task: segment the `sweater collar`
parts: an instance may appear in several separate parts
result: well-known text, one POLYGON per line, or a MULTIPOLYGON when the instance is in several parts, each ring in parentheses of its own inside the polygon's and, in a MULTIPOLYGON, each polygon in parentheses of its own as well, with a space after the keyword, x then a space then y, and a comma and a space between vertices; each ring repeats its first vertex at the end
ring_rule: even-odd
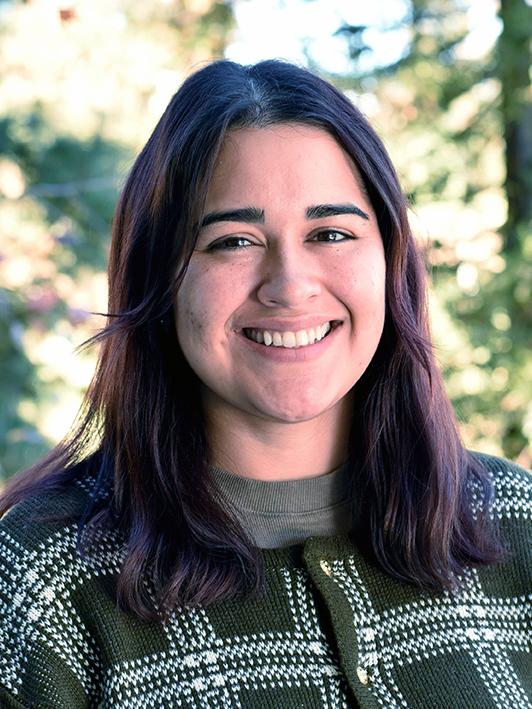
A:
POLYGON ((215 466, 210 467, 214 481, 221 490, 225 498, 237 509, 248 512, 287 514, 295 514, 326 510, 343 502, 348 498, 350 477, 349 464, 346 463, 330 473, 304 479, 263 481, 245 477, 215 466))

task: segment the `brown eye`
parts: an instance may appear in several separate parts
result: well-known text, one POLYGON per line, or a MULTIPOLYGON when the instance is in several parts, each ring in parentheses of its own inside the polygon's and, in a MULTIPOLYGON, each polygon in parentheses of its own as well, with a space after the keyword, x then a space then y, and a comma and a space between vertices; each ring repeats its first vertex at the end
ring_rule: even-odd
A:
POLYGON ((248 238, 240 236, 230 236, 214 242, 208 248, 209 251, 222 250, 236 250, 240 249, 247 248, 254 245, 248 238))
POLYGON ((345 241, 357 239, 352 235, 346 234, 336 230, 330 229, 321 231, 314 235, 313 240, 328 243, 340 243, 345 241))

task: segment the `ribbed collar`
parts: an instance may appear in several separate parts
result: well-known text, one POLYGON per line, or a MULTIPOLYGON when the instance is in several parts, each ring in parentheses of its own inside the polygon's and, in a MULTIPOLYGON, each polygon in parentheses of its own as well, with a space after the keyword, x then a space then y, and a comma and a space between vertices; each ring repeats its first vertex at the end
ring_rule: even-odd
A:
POLYGON ((312 536, 325 537, 348 532, 352 526, 352 506, 349 493, 350 483, 349 465, 345 464, 332 472, 311 478, 284 481, 264 481, 247 478, 217 467, 211 467, 211 475, 223 501, 237 517, 258 548, 265 549, 274 549, 301 543, 312 536))
POLYGON ((288 513, 305 513, 324 510, 344 502, 348 495, 349 477, 349 465, 345 464, 335 470, 320 476, 293 480, 271 481, 256 480, 238 475, 219 467, 211 466, 210 469, 215 481, 222 491, 225 498, 233 504, 237 509, 250 512, 283 514, 288 513))

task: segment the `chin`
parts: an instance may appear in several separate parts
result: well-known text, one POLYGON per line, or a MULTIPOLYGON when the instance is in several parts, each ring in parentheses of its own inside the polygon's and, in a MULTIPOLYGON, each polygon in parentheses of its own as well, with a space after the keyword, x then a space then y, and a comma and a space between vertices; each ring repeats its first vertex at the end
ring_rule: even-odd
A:
POLYGON ((328 410, 331 406, 326 406, 322 403, 313 405, 290 402, 285 406, 277 406, 274 408, 270 406, 259 409, 263 417, 280 422, 291 424, 301 423, 307 421, 317 418, 328 410))

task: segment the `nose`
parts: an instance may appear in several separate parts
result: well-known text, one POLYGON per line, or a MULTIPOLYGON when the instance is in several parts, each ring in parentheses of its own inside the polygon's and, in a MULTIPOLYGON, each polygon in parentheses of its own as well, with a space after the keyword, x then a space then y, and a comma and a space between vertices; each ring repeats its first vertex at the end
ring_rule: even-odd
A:
POLYGON ((273 250, 268 255, 264 264, 265 271, 257 292, 258 300, 267 306, 296 307, 318 296, 321 292, 321 282, 316 264, 309 255, 300 250, 289 248, 273 250))

